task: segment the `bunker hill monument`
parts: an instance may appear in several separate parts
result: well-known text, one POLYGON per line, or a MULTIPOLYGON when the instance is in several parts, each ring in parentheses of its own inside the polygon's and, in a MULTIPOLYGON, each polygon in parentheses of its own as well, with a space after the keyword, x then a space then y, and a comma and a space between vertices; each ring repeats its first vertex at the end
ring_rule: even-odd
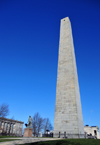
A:
POLYGON ((54 137, 63 137, 66 133, 66 137, 69 134, 71 138, 74 137, 72 138, 84 137, 84 133, 83 118, 82 113, 80 96, 78 80, 76 63, 74 49, 72 33, 70 21, 68 17, 61 19, 60 33, 59 52, 58 68, 57 77, 56 99, 55 110, 54 129, 54 137))

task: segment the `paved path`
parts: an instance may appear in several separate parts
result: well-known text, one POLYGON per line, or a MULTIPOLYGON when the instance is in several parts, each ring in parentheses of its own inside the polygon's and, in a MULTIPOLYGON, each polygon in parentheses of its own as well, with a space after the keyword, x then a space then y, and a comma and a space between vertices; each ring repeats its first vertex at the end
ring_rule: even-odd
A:
MULTIPOLYGON (((14 145, 28 143, 35 142, 44 141, 55 140, 59 140, 59 138, 0 138, 1 139, 18 139, 20 140, 8 141, 4 142, 0 142, 0 145, 14 145)), ((61 138, 60 137, 60 139, 61 139, 61 138)))

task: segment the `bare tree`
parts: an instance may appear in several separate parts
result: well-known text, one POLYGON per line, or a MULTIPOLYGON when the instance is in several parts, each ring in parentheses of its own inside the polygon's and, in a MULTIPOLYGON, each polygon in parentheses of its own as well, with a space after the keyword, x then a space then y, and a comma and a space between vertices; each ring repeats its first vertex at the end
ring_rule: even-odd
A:
POLYGON ((44 126, 43 130, 44 128, 44 133, 46 133, 46 130, 51 131, 49 130, 53 130, 52 124, 50 122, 49 118, 45 118, 44 122, 44 126))
POLYGON ((36 113, 33 117, 33 121, 34 120, 32 124, 33 126, 33 135, 36 136, 37 132, 37 122, 36 113))
POLYGON ((13 120, 15 120, 14 116, 10 118, 13 120))
POLYGON ((46 133, 46 130, 49 130, 49 126, 50 122, 49 118, 45 118, 44 123, 44 133, 46 133))
POLYGON ((53 130, 53 127, 51 123, 49 125, 49 129, 50 131, 53 130))
POLYGON ((6 117, 9 113, 9 106, 6 104, 1 104, 0 107, 0 117, 6 117))
POLYGON ((33 124, 33 134, 34 136, 38 136, 41 131, 43 128, 44 123, 43 125, 44 120, 40 115, 38 112, 34 114, 36 115, 33 116, 33 121, 34 119, 33 124))

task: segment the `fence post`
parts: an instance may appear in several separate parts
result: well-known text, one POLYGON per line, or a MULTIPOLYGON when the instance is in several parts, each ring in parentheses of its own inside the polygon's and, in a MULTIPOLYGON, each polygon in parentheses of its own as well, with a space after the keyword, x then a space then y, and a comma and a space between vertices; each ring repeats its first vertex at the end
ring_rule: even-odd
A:
POLYGON ((59 133, 59 139, 60 137, 60 131, 59 133))
POLYGON ((64 132, 64 138, 66 138, 66 132, 64 132))

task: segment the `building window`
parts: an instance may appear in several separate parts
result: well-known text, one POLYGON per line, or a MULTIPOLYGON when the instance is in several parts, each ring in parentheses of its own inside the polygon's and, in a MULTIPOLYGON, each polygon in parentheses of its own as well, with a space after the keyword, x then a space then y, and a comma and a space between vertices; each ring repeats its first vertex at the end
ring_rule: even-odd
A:
POLYGON ((94 131, 94 135, 97 135, 97 131, 95 129, 94 131))

